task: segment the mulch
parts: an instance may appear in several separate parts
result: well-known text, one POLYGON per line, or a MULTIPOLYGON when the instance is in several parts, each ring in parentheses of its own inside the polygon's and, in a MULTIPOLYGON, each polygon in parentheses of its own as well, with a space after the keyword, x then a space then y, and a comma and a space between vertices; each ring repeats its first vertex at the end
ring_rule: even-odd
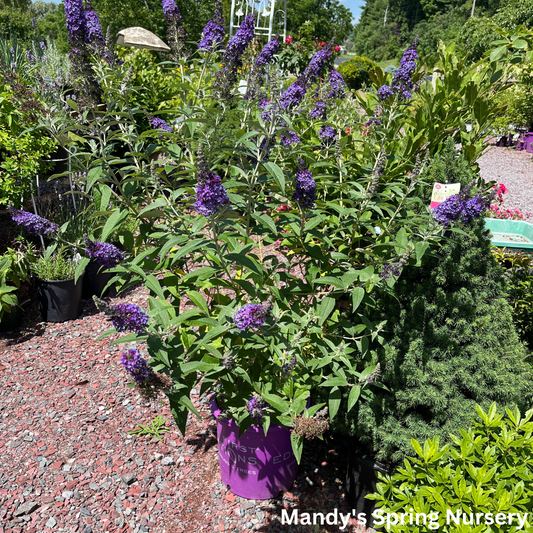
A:
MULTIPOLYGON (((344 482, 348 445, 342 437, 327 435, 325 440, 307 441, 297 479, 291 492, 267 501, 247 500, 234 495, 220 482, 215 422, 205 397, 193 396, 193 401, 203 416, 201 420, 191 414, 186 436, 180 435, 164 398, 157 403, 148 403, 127 386, 128 379, 119 361, 123 345, 110 346, 112 338, 98 339, 110 326, 109 321, 88 300, 79 319, 59 324, 42 323, 35 306, 30 307, 21 330, 0 336, 0 533, 95 532, 135 532, 178 533, 208 531, 250 532, 333 532, 340 531, 340 526, 290 526, 281 524, 281 509, 297 509, 301 512, 351 512, 344 498, 344 482), (128 433, 160 414, 166 418, 168 430, 159 440, 144 436, 137 437, 128 433)), ((140 286, 124 297, 113 298, 113 303, 134 303, 146 308, 146 291, 140 286)), ((356 526, 350 526, 343 531, 360 531, 356 526)))

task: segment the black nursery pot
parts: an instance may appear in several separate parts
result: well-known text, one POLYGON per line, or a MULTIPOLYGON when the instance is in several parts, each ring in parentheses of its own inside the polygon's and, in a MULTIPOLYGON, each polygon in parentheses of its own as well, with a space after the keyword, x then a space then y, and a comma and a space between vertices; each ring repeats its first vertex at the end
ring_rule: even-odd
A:
POLYGON ((99 297, 106 296, 109 292, 110 288, 107 289, 103 295, 103 291, 114 274, 106 272, 106 268, 94 260, 91 260, 85 270, 82 293, 82 299, 88 299, 95 295, 99 297))
POLYGON ((22 321, 22 311, 20 307, 15 305, 11 305, 9 313, 5 312, 0 320, 0 333, 11 331, 17 329, 22 321))
POLYGON ((359 513, 364 513, 367 521, 366 527, 373 527, 374 521, 372 514, 375 509, 375 501, 365 499, 366 495, 377 492, 376 485, 379 481, 377 475, 378 471, 385 474, 391 474, 392 472, 387 466, 375 460, 360 446, 358 442, 354 439, 354 444, 348 456, 348 460, 346 476, 346 495, 349 505, 359 513))
POLYGON ((83 275, 74 284, 74 279, 55 281, 37 279, 38 304, 39 310, 44 321, 49 322, 63 322, 76 319, 81 311, 81 299, 83 275))

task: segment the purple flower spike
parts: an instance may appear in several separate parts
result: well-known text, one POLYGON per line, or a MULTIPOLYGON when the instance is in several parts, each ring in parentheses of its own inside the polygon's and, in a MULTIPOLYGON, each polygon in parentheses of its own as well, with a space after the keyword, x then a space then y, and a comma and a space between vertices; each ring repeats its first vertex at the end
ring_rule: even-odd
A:
POLYGON ((261 422, 263 418, 264 414, 264 409, 271 406, 260 396, 255 394, 247 401, 247 409, 251 417, 257 422, 261 422))
POLYGON ((130 349, 122 353, 121 358, 121 363, 132 379, 134 379, 137 384, 141 384, 154 373, 153 372, 137 349, 130 349))
POLYGON ((222 11, 222 6, 219 1, 216 6, 214 14, 211 20, 205 25, 203 32, 203 36, 197 48, 202 52, 218 51, 221 48, 225 34, 224 23, 224 19, 222 11))
POLYGON ((171 126, 164 120, 158 117, 153 117, 152 115, 149 119, 151 125, 153 129, 159 129, 173 134, 173 130, 171 126))
POLYGON ((199 174, 199 183, 196 192, 196 196, 195 209, 201 214, 207 217, 214 215, 218 210, 218 208, 230 203, 226 190, 222 184, 220 177, 213 172, 209 171, 208 172, 199 174))
POLYGON ((311 118, 323 120, 325 120, 327 115, 327 105, 323 102, 321 101, 317 101, 312 109, 309 114, 311 118))
POLYGON ((389 264, 384 265, 379 275, 380 279, 386 280, 393 276, 400 276, 402 269, 402 265, 399 261, 395 263, 389 264))
POLYGON ((332 127, 328 126, 322 126, 319 131, 319 135, 321 138, 325 146, 330 146, 334 144, 337 138, 337 133, 332 127))
POLYGON ((112 322, 118 333, 129 330, 139 334, 143 333, 149 321, 149 316, 139 307, 136 304, 119 304, 110 307, 110 314, 112 322))
POLYGON ((86 252, 89 258, 96 260, 97 263, 107 268, 112 268, 125 259, 125 254, 112 244, 92 241, 84 237, 84 239, 86 246, 86 252))
POLYGON ((241 63, 240 59, 244 51, 253 38, 255 34, 254 15, 247 15, 245 18, 240 27, 233 37, 229 41, 223 57, 223 61, 227 66, 232 65, 233 68, 238 68, 241 63))
POLYGON ((304 208, 311 208, 314 204, 316 192, 316 184, 310 172, 305 165, 303 159, 299 159, 299 167, 295 176, 295 190, 292 199, 296 201, 304 208))
POLYGON ((86 41, 88 32, 87 28, 87 24, 85 16, 85 11, 83 5, 82 0, 64 0, 64 6, 67 30, 69 35, 69 39, 71 43, 78 41, 86 41))
POLYGON ((272 308, 272 303, 268 300, 264 305, 256 304, 248 304, 239 309, 235 314, 234 318, 234 322, 238 329, 242 331, 254 330, 260 328, 265 322, 270 315, 272 308))
POLYGON ((337 98, 342 99, 345 97, 346 84, 344 78, 337 70, 333 69, 330 72, 328 80, 331 89, 328 95, 328 99, 333 99, 337 98))
POLYGON ((387 85, 383 85, 378 89, 377 94, 378 98, 380 98, 380 100, 385 100, 389 98, 394 97, 394 92, 391 87, 387 85))
POLYGON ((323 69, 326 66, 332 55, 331 47, 328 45, 327 47, 317 52, 311 59, 309 63, 304 72, 303 76, 306 80, 309 85, 315 82, 319 79, 323 69))
POLYGON ((29 233, 33 235, 40 236, 55 231, 59 228, 58 224, 52 222, 46 219, 34 214, 12 208, 9 208, 9 212, 14 222, 20 226, 24 226, 29 233))
POLYGON ((87 30, 87 42, 90 44, 98 45, 102 46, 104 43, 104 38, 102 30, 100 21, 98 15, 89 0, 85 0, 85 14, 87 30))
POLYGON ((262 50, 259 54, 256 60, 256 65, 259 67, 263 67, 269 64, 272 60, 274 56, 278 51, 280 47, 279 39, 275 38, 266 44, 262 50))
POLYGON ((300 139, 298 135, 293 131, 288 131, 286 135, 281 135, 281 143, 286 147, 288 147, 292 145, 296 145, 300 143, 300 139))
POLYGON ((294 108, 298 106, 302 101, 305 95, 306 91, 306 87, 303 79, 299 79, 288 87, 281 95, 279 101, 281 108, 286 111, 294 108))
POLYGON ((162 0, 162 5, 163 11, 165 16, 168 21, 180 21, 182 17, 174 0, 162 0))

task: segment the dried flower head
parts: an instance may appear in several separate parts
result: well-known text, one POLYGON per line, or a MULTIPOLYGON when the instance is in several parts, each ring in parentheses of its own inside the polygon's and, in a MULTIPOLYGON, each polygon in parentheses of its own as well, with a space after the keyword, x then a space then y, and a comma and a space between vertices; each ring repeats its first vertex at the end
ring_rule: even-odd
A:
POLYGON ((295 434, 311 440, 324 434, 329 428, 329 419, 327 416, 327 407, 322 410, 317 412, 314 417, 310 417, 298 416, 293 418, 294 427, 293 431, 295 434))

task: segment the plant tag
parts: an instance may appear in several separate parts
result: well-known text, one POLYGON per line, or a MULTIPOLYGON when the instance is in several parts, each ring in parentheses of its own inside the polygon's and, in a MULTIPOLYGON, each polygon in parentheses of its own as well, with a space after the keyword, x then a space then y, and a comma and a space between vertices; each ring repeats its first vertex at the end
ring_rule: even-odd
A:
POLYGON ((433 209, 449 197, 456 194, 460 193, 460 183, 449 184, 445 184, 435 183, 433 189, 431 199, 430 207, 433 209))

